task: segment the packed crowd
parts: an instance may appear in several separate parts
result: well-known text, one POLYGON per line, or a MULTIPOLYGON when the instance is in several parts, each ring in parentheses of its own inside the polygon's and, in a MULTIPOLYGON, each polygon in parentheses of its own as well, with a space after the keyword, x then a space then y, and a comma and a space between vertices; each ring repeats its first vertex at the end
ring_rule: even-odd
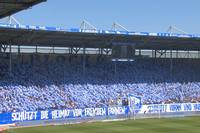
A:
POLYGON ((196 61, 173 61, 173 69, 169 60, 158 60, 144 59, 142 60, 137 60, 133 62, 128 62, 108 63, 104 62, 98 63, 86 63, 85 73, 83 74, 82 64, 69 65, 69 63, 57 62, 38 62, 33 64, 29 63, 18 64, 14 64, 11 76, 2 78, 0 81, 0 113, 5 112, 37 110, 51 109, 74 108, 97 107, 102 107, 120 104, 119 100, 126 99, 128 94, 133 94, 142 97, 143 104, 152 104, 178 102, 196 102, 200 101, 200 72, 199 70, 200 62, 196 61))

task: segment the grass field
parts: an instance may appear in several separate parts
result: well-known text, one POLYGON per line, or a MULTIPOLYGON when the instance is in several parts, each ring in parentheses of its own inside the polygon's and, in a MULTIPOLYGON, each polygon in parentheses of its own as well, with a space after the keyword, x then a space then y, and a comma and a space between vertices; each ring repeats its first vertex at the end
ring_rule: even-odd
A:
POLYGON ((12 129, 9 131, 5 131, 8 133, 60 133, 200 133, 200 117, 187 117, 183 118, 176 118, 156 119, 150 119, 130 120, 125 121, 105 122, 88 123, 78 124, 68 125, 58 126, 36 127, 28 128, 12 129))

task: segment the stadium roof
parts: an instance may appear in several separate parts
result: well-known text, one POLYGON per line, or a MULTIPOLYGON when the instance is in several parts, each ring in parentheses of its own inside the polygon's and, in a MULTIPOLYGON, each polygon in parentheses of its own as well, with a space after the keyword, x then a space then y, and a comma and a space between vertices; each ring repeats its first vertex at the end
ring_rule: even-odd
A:
POLYGON ((149 49, 184 50, 200 50, 200 35, 185 34, 163 33, 136 32, 119 31, 107 30, 92 30, 76 29, 78 28, 72 29, 65 29, 57 27, 34 26, 22 25, 0 24, 0 43, 10 43, 13 45, 36 46, 43 46, 66 47, 82 47, 84 46, 88 48, 100 48, 98 47, 110 48, 114 45, 132 45, 136 48, 141 49, 149 49))
POLYGON ((0 0, 0 19, 5 17, 8 16, 9 16, 15 13, 28 8, 33 6, 39 3, 46 1, 47 0, 0 0))

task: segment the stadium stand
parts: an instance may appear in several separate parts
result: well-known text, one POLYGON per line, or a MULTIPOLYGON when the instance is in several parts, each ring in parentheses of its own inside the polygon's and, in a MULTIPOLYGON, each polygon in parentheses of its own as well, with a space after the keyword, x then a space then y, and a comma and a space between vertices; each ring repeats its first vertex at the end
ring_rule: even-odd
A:
POLYGON ((126 99, 129 93, 142 96, 143 104, 149 104, 187 102, 196 102, 200 101, 200 75, 198 67, 200 64, 199 60, 187 59, 174 59, 174 66, 172 74, 170 71, 170 59, 139 59, 133 62, 117 62, 117 74, 114 70, 114 64, 105 60, 100 62, 95 62, 88 59, 86 63, 86 71, 83 75, 81 63, 81 58, 77 57, 73 57, 71 61, 61 60, 42 60, 40 57, 36 56, 34 60, 28 62, 18 63, 14 63, 13 71, 11 77, 4 77, 0 82, 0 100, 2 101, 0 104, 0 112, 7 112, 39 110, 53 109, 74 108, 97 107, 103 107, 122 104, 118 100, 126 99))
MULTIPOLYGON (((95 117, 91 120, 101 116, 103 117, 99 119, 110 119, 135 117, 137 113, 144 114, 146 119, 146 113, 159 113, 159 119, 161 113, 174 112, 177 116, 179 111, 181 116, 184 111, 200 111, 200 74, 199 70, 200 62, 200 35, 195 34, 163 33, 137 32, 110 30, 103 30, 80 28, 65 29, 60 27, 36 26, 16 24, 12 24, 10 16, 10 24, 0 24, 0 102, 0 125, 3 124, 0 128, 0 133, 5 131, 10 128, 14 127, 52 124, 53 122, 65 123, 88 121, 87 117, 95 117), (55 52, 56 48, 63 52, 55 52), (69 117, 69 121, 62 120, 69 117), (181 58, 179 54, 185 54, 181 58), (131 100, 130 95, 135 98, 131 100), (171 105, 167 103, 176 103, 171 105)), ((47 0, 0 0, 0 19, 45 1, 47 0)))

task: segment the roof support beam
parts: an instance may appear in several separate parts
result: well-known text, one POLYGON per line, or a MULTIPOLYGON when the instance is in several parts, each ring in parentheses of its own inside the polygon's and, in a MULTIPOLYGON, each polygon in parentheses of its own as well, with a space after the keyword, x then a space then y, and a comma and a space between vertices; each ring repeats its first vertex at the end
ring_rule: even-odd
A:
POLYGON ((1 0, 0 3, 0 19, 11 15, 16 13, 22 10, 24 10, 28 8, 33 6, 42 2, 44 2, 47 0, 25 0, 21 1, 13 0, 1 0))

